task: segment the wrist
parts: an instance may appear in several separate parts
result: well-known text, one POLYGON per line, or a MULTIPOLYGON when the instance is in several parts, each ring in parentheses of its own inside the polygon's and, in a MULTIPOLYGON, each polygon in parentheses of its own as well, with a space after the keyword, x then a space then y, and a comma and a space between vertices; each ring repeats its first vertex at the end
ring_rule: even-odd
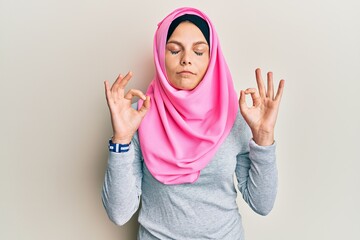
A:
POLYGON ((260 146, 269 146, 273 144, 274 142, 274 133, 273 131, 267 132, 269 131, 264 131, 260 130, 254 133, 253 131, 253 139, 256 144, 260 146))
POLYGON ((129 151, 131 142, 130 142, 126 144, 124 144, 114 143, 110 137, 109 142, 109 143, 108 147, 109 151, 117 153, 127 152, 129 151))
POLYGON ((114 135, 111 139, 112 142, 116 144, 129 144, 131 142, 131 138, 125 137, 119 137, 115 135, 114 135))

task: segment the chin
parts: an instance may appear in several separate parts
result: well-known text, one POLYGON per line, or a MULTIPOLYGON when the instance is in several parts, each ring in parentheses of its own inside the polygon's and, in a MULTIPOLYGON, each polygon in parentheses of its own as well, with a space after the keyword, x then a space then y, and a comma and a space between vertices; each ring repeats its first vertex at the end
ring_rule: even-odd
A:
POLYGON ((189 91, 194 89, 198 86, 199 82, 198 83, 194 83, 197 82, 196 80, 188 78, 183 78, 181 79, 176 80, 178 81, 173 81, 173 83, 170 82, 173 87, 179 90, 187 90, 189 91))
POLYGON ((178 87, 178 89, 191 91, 192 90, 196 88, 198 86, 196 85, 184 85, 186 86, 182 86, 178 87))

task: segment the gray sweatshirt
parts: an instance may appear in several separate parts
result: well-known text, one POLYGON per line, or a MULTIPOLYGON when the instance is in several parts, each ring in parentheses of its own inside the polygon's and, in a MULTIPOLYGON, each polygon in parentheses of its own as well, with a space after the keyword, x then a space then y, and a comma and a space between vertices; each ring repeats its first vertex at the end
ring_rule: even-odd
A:
POLYGON ((159 182, 151 175, 144 162, 137 133, 133 136, 129 151, 125 153, 118 153, 110 152, 102 192, 102 198, 104 206, 110 219, 119 226, 125 224, 137 210, 141 199, 141 206, 138 219, 139 225, 138 239, 142 240, 153 239, 201 240, 206 239, 233 240, 244 240, 244 234, 241 217, 236 201, 237 194, 234 182, 234 172, 238 182, 237 186, 247 204, 258 214, 267 215, 271 210, 275 200, 277 189, 277 171, 275 153, 275 144, 266 147, 257 145, 251 138, 251 131, 239 112, 237 118, 231 131, 209 164, 201 171, 200 176, 196 182, 191 184, 167 185, 159 182))

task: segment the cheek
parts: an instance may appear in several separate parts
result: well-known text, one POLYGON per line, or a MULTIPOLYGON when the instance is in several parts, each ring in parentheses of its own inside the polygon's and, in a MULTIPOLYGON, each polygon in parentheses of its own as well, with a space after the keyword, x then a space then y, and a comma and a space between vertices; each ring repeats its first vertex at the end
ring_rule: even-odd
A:
POLYGON ((176 65, 175 62, 175 58, 172 56, 166 56, 165 59, 165 65, 166 71, 169 75, 172 72, 176 65))
POLYGON ((207 70, 209 62, 209 58, 208 60, 199 62, 199 69, 202 74, 205 74, 207 70))
POLYGON ((169 62, 168 59, 165 59, 165 64, 166 74, 169 75, 171 71, 171 67, 169 62))
MULTIPOLYGON (((174 59, 172 58, 166 58, 165 61, 165 65, 166 75, 168 82, 172 85, 174 84, 176 77, 176 65, 174 63, 174 59)), ((171 57, 173 57, 172 55, 171 57)))

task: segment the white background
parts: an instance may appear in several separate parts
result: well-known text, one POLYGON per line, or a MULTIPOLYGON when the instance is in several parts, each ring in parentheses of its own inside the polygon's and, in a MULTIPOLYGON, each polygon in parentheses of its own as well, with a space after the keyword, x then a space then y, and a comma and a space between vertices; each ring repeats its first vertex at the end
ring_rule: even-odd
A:
POLYGON ((153 75, 152 56, 153 36, 158 22, 178 6, 192 6, 201 9, 212 19, 220 38, 221 45, 231 71, 237 90, 256 86, 254 71, 258 66, 265 71, 273 71, 276 82, 283 78, 286 84, 276 129, 279 176, 279 191, 273 211, 266 217, 258 216, 239 198, 247 240, 360 239, 359 220, 360 208, 359 145, 360 101, 358 96, 360 60, 360 2, 356 0, 250 1, 181 1, 159 0, 148 1, 92 0, 0 0, 0 161, 0 239, 135 239, 137 228, 136 216, 123 227, 114 226, 108 219, 102 205, 100 195, 107 159, 107 141, 111 134, 110 120, 103 89, 103 80, 113 81, 118 74, 133 70, 134 76, 129 87, 145 91, 153 75))

